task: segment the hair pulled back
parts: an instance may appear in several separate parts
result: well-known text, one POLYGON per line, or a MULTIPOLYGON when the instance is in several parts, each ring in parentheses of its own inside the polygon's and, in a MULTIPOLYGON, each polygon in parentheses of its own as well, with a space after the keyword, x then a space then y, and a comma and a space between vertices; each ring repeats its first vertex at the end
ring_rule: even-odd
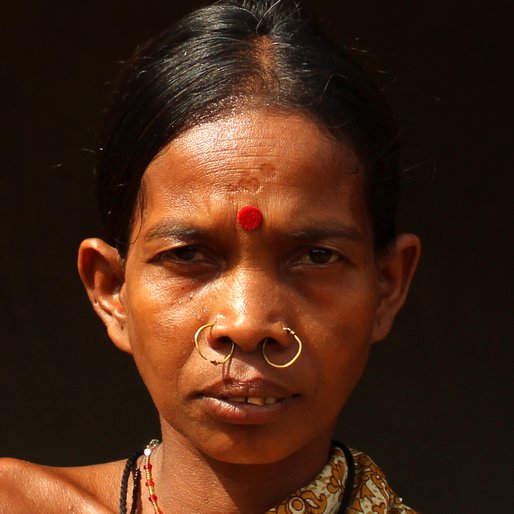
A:
POLYGON ((100 145, 96 174, 98 201, 108 241, 117 247, 123 257, 127 253, 132 222, 144 172, 158 152, 181 133, 197 124, 252 107, 266 106, 304 114, 314 120, 336 137, 352 143, 365 169, 367 202, 374 233, 375 248, 382 249, 395 238, 395 216, 398 200, 398 177, 400 169, 397 144, 397 132, 382 94, 362 70, 345 51, 337 46, 305 15, 296 2, 285 0, 223 0, 195 11, 138 49, 124 67, 116 83, 111 108, 107 115, 100 145))

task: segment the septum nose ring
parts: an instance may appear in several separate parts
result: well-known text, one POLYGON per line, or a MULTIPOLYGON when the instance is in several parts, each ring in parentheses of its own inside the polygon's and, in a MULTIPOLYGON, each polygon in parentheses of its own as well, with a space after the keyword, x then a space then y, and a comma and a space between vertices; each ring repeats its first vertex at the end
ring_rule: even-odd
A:
POLYGON ((235 343, 231 340, 231 348, 229 352, 222 360, 210 359, 203 354, 200 348, 199 338, 202 331, 207 328, 211 327, 215 325, 215 323, 209 323, 199 327, 194 336, 194 343, 196 348, 198 352, 201 357, 209 362, 214 365, 221 365, 229 361, 233 355, 235 350, 235 343))
POLYGON ((288 333, 294 340, 297 343, 298 347, 296 354, 287 362, 283 364, 277 364, 271 361, 266 354, 266 347, 268 343, 269 339, 265 339, 262 344, 261 351, 263 357, 266 363, 273 367, 282 369, 287 368, 294 364, 297 361, 301 354, 303 349, 303 345, 301 340, 295 332, 291 328, 283 326, 282 328, 284 332, 288 333))

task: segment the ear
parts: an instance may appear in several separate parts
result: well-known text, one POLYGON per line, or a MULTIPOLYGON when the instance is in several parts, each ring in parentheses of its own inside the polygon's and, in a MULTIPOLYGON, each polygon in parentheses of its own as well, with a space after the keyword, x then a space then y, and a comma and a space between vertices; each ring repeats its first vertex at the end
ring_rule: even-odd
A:
POLYGON ((376 342, 385 338, 391 329, 394 320, 404 303, 415 271, 420 257, 421 244, 419 238, 412 234, 400 234, 386 254, 377 257, 377 263, 379 275, 379 303, 371 341, 376 342))
POLYGON ((126 352, 131 353, 131 348, 126 326, 126 311, 123 304, 124 266, 117 250, 102 240, 95 238, 85 240, 80 244, 78 255, 78 270, 94 310, 104 323, 110 338, 117 347, 126 352))

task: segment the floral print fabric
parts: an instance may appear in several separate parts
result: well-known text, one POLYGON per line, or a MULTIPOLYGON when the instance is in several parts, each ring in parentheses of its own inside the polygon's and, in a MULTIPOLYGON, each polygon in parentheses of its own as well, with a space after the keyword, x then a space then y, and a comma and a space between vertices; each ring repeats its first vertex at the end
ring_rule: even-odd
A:
MULTIPOLYGON (((348 468, 344 454, 340 448, 334 447, 329 461, 317 477, 310 483, 293 493, 277 506, 270 510, 265 514, 338 514, 340 507, 348 475, 348 468)), ((416 512, 403 504, 402 499, 395 494, 389 486, 382 471, 368 456, 357 450, 351 450, 355 465, 355 474, 353 491, 349 505, 345 512, 347 514, 416 514, 416 512)))

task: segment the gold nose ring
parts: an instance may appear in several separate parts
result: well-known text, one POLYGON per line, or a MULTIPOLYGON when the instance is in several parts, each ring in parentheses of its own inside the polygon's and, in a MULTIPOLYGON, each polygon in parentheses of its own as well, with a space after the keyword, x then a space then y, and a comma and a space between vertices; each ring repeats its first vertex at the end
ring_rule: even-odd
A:
POLYGON ((298 359, 302 353, 303 345, 301 339, 297 335, 291 328, 287 327, 282 327, 284 331, 290 335, 298 345, 298 349, 295 355, 291 360, 284 364, 277 364, 273 362, 267 357, 266 352, 266 346, 268 342, 268 338, 264 341, 262 345, 261 350, 263 357, 267 364, 273 367, 278 368, 287 368, 294 364, 298 359))
POLYGON ((199 338, 202 331, 207 328, 215 325, 215 323, 210 323, 200 326, 195 333, 194 338, 194 343, 196 348, 198 352, 201 357, 209 362, 214 365, 220 365, 225 363, 229 361, 233 355, 235 350, 235 343, 231 340, 231 348, 228 354, 221 360, 210 359, 205 356, 200 349, 199 338))

